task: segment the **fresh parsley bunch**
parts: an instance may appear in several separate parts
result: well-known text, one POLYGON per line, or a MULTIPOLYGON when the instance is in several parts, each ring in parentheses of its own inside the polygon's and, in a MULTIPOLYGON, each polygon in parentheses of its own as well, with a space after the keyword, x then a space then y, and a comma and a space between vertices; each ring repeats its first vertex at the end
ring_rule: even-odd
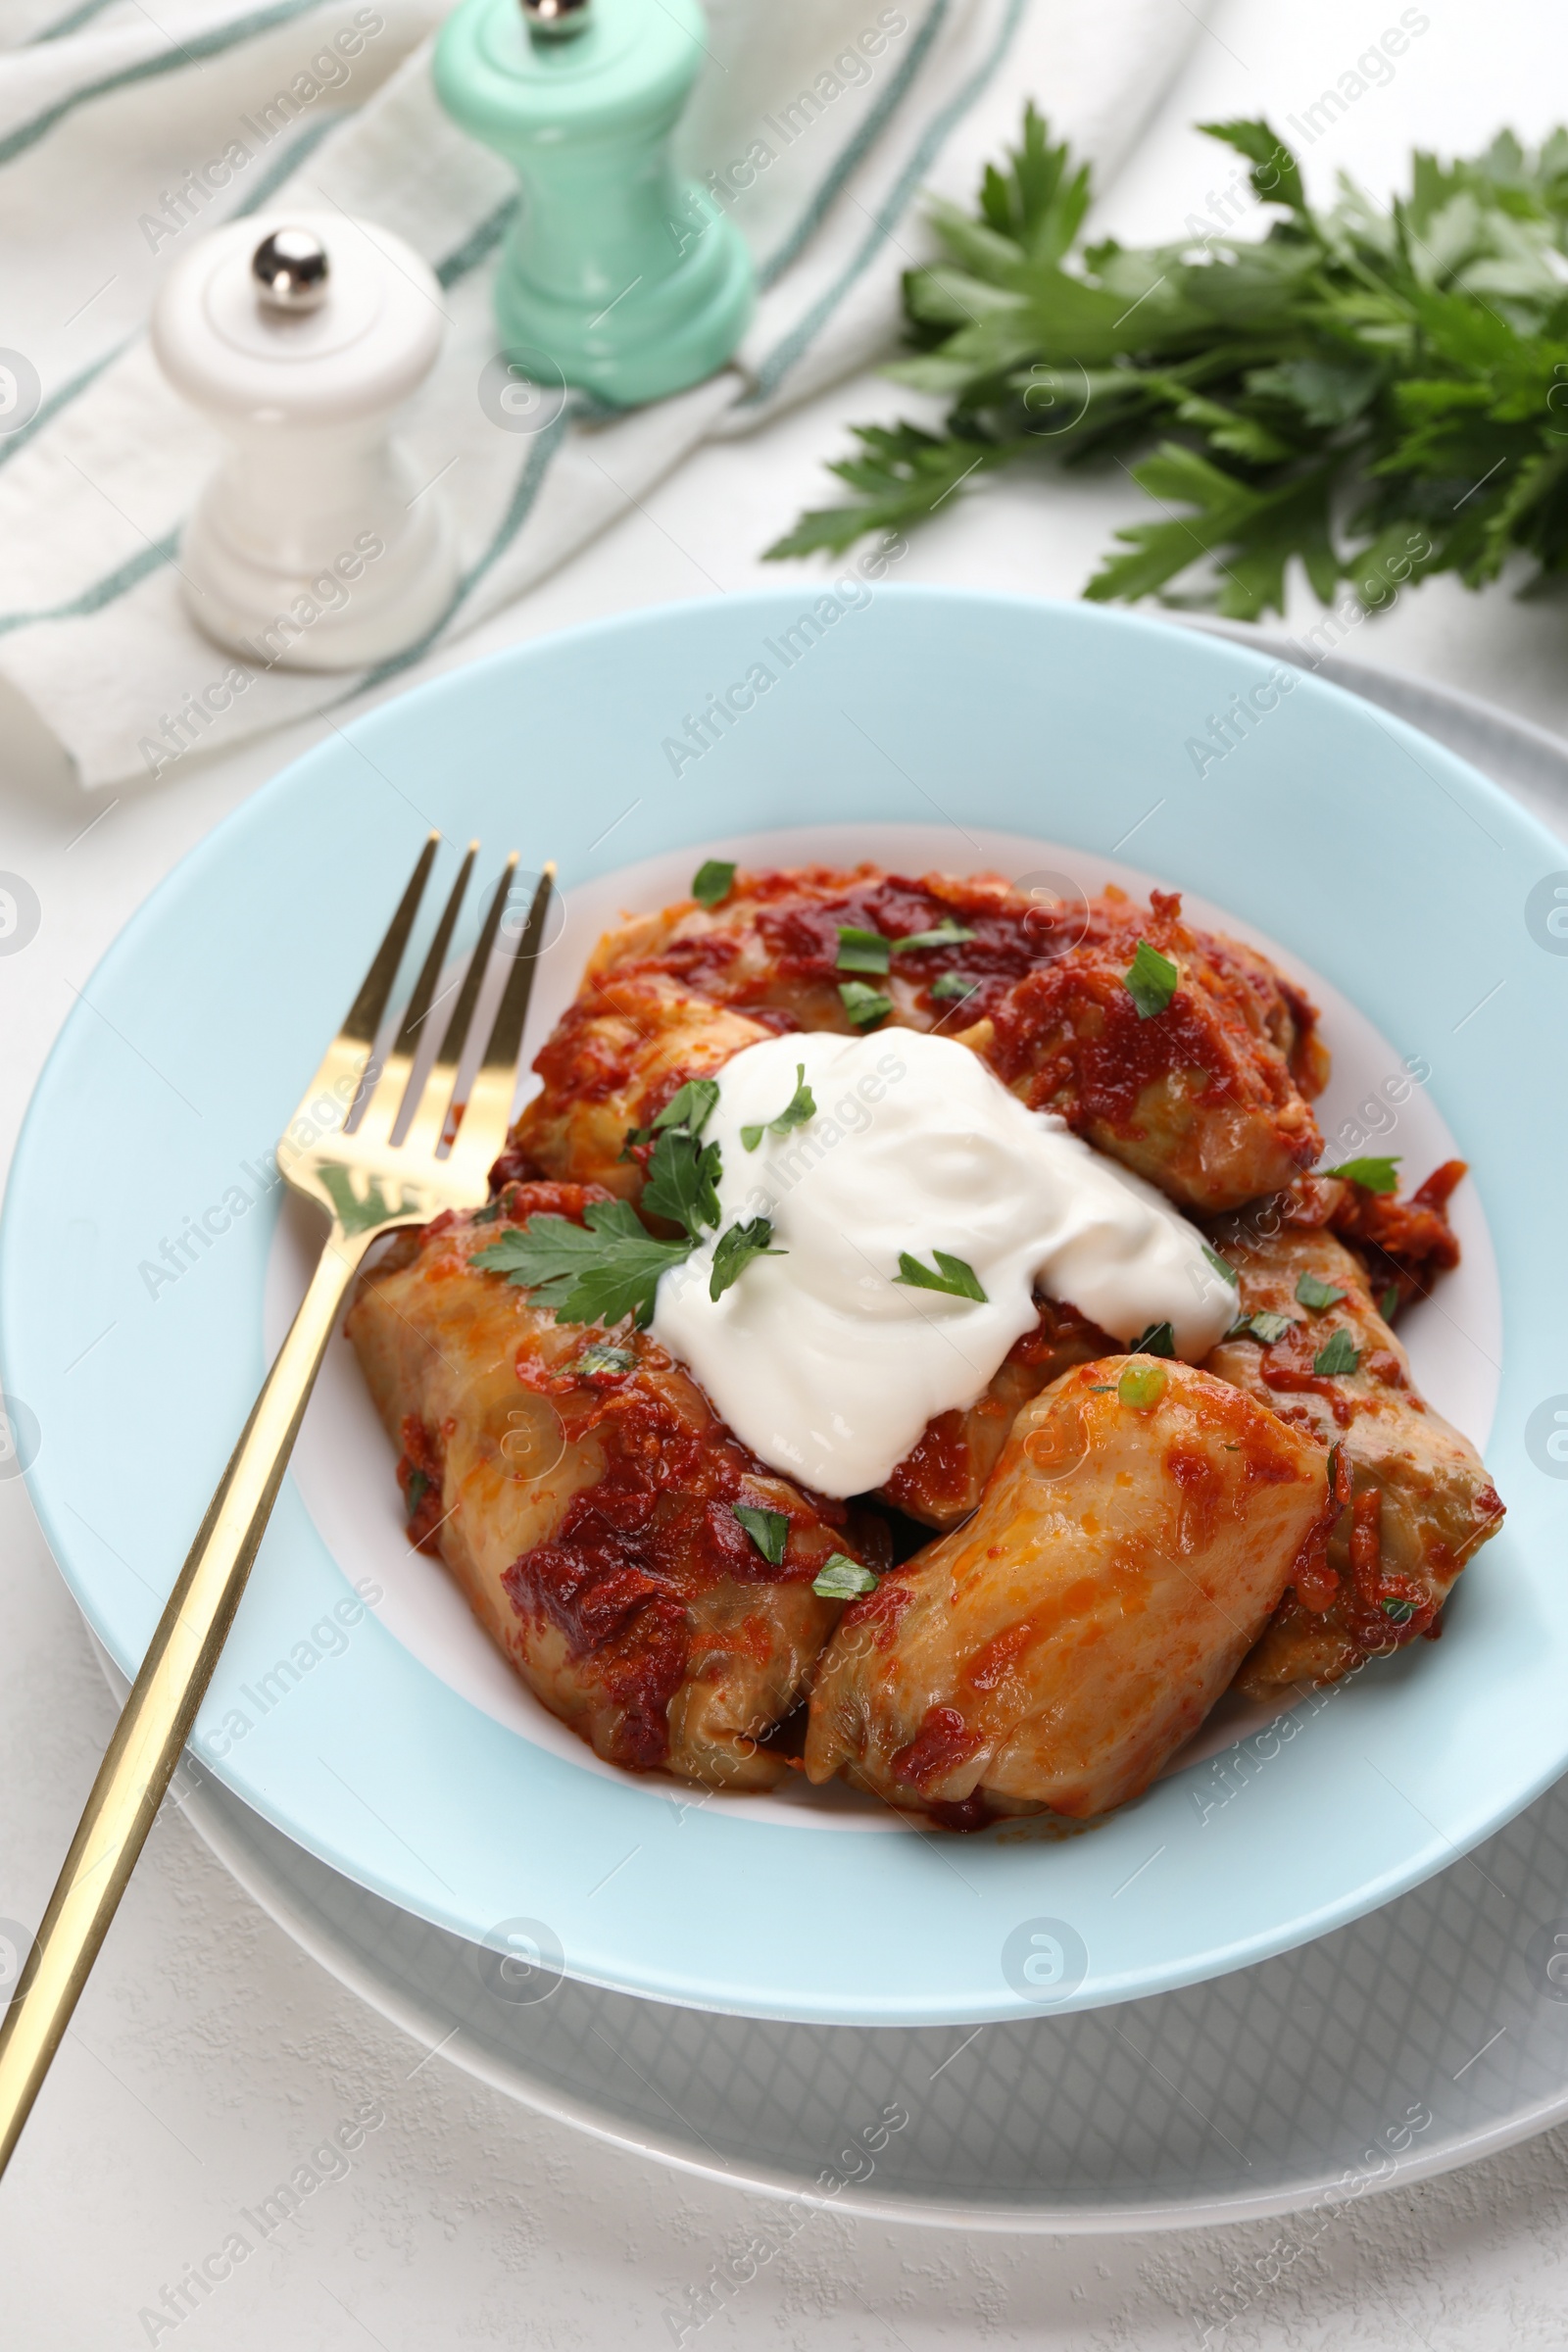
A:
POLYGON ((1157 445, 1131 470, 1162 513, 1129 528, 1085 592, 1096 601, 1139 601, 1203 565, 1187 598, 1242 619, 1282 609, 1293 557, 1325 604, 1346 584, 1367 607, 1386 603, 1397 583, 1446 569, 1479 588, 1517 554, 1534 563, 1533 585, 1568 569, 1568 135, 1559 128, 1532 155, 1505 131, 1482 158, 1448 164, 1417 152, 1409 191, 1384 211, 1347 180, 1327 213, 1307 206, 1297 159, 1263 120, 1202 125, 1249 160, 1253 192, 1278 215, 1261 242, 1209 233, 1152 249, 1078 243, 1091 182, 1030 106, 1020 147, 984 175, 976 215, 938 203, 931 220, 946 258, 905 276, 905 310, 918 354, 889 371, 901 382, 951 402, 945 428, 858 426, 860 453, 831 467, 855 495, 848 503, 805 514, 770 557, 844 550, 864 533, 908 528, 977 474, 1015 463, 1128 461, 1157 445))

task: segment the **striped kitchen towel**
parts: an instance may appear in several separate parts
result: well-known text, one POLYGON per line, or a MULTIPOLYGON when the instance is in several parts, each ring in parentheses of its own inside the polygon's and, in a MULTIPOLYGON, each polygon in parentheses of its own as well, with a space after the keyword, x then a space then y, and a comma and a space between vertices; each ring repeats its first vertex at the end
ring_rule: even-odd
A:
POLYGON ((0 343, 0 673, 30 703, 89 788, 166 773, 176 760, 344 703, 419 662, 538 581, 711 434, 738 434, 887 352, 897 338, 899 273, 921 249, 921 190, 969 197, 982 160, 1015 132, 1023 97, 1032 94, 1104 176, 1116 167, 1184 53, 1200 18, 1180 0, 709 0, 708 59, 683 129, 684 161, 749 238, 761 287, 756 319, 732 366, 695 389, 637 411, 610 414, 574 394, 523 420, 496 421, 479 403, 478 380, 496 349, 490 284, 515 194, 506 168, 449 123, 431 94, 428 47, 445 0, 162 0, 157 21, 134 0, 9 0, 0 58, 0 250, 6 254, 0 343), (142 328, 163 272, 208 228, 242 214, 274 218, 291 203, 380 220, 427 257, 442 284, 449 324, 442 359, 400 426, 424 481, 438 484, 456 518, 462 572, 451 606, 421 645, 358 676, 250 667, 218 651, 186 615, 177 562, 180 529, 220 446, 158 375, 142 328), (217 717, 199 697, 232 668, 244 678, 217 717))

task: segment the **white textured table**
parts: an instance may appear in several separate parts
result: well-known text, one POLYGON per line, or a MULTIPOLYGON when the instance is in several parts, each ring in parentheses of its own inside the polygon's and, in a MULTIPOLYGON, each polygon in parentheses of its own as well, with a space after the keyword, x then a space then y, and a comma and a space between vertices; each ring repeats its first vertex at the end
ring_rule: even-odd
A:
MULTIPOLYGON (((0 2343, 14 2352, 114 2352, 150 2342, 239 2352, 425 2352, 432 2346, 592 2348, 674 2344, 689 2289, 746 2240, 757 2217, 749 2198, 673 2176, 529 2116, 409 2044, 316 1969, 240 1894, 174 1812, 156 1833, 0 2198, 0 2343), (227 2237, 271 2190, 357 2114, 370 2126, 350 2157, 324 2157, 303 2208, 173 2325, 143 2316, 227 2237)), ((1436 2184, 1367 2200, 1297 2260, 1289 2222, 1153 2239, 1046 2241, 902 2230, 819 2217, 700 2331, 706 2342, 855 2352, 955 2339, 1068 2348, 1198 2346, 1220 2291, 1234 2285, 1247 2308, 1227 2332, 1235 2347, 1560 2347, 1568 2335, 1568 2151, 1555 2133, 1436 2184)), ((306 727, 108 806, 80 800, 8 711, 0 759, 0 868, 24 874, 41 899, 43 923, 26 952, 0 962, 0 1151, 6 1153, 48 1045, 104 947, 165 871, 216 821, 317 734, 306 727)), ((896 412, 889 388, 861 382, 748 443, 709 451, 547 586, 465 647, 460 659, 612 610, 776 580, 754 556, 823 485, 816 464, 840 448, 844 420, 896 412)), ((0 1917, 37 1917, 110 1723, 109 1699, 18 1481, 0 1483, 0 1917)), ((1368 94, 1306 154, 1316 190, 1343 165, 1386 188, 1411 145, 1479 146, 1501 122, 1539 137, 1561 91, 1562 27, 1554 0, 1434 0, 1393 82, 1368 94)), ((1401 15, 1391 0, 1286 11, 1277 0, 1229 0, 1102 216, 1123 236, 1161 236, 1231 177, 1226 158, 1183 127, 1196 120, 1269 111, 1282 128, 1401 15)), ((1472 690, 1568 734, 1568 621, 1560 607, 1473 598, 1439 582, 1355 632, 1342 651, 1472 690)), ((1143 502, 1115 481, 995 486, 953 506, 913 546, 901 576, 1072 596, 1114 527, 1143 502)))

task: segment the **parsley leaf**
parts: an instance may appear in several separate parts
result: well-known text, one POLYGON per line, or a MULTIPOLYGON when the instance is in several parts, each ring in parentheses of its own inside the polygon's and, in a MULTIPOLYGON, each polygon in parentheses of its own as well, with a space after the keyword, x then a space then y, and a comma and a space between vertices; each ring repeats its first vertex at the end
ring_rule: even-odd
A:
POLYGON ((1173 1360, 1176 1354, 1173 1325, 1167 1320, 1150 1326, 1130 1344, 1130 1353, 1145 1353, 1173 1360))
POLYGON ((408 1482, 405 1498, 407 1520, 412 1522, 432 1482, 423 1470, 416 1469, 411 1472, 408 1482))
POLYGON ((894 943, 878 932, 855 926, 840 925, 838 929, 837 968, 845 971, 886 974, 890 967, 890 956, 894 943))
POLYGON ((937 927, 891 941, 892 951, 898 953, 946 947, 973 941, 977 935, 973 930, 962 926, 951 917, 944 917, 937 927))
POLYGON ((1179 979, 1178 966, 1141 937, 1133 960, 1123 977, 1123 982, 1133 1000, 1140 1019, 1148 1019, 1164 1012, 1175 994, 1179 979))
POLYGON ((710 1298, 715 1302, 736 1281, 754 1257, 760 1255, 782 1255, 788 1252, 771 1248, 773 1229, 770 1220, 760 1216, 744 1224, 737 1222, 726 1229, 715 1246, 710 1288, 710 1298))
POLYGON ((861 453, 834 464, 829 469, 859 495, 858 503, 808 512, 800 516, 794 528, 765 552, 769 560, 808 556, 821 549, 840 553, 869 531, 881 529, 891 533, 930 514, 974 471, 1005 462, 1006 452, 957 438, 947 440, 903 421, 891 428, 873 425, 851 427, 861 453))
POLYGON ((1334 1376, 1354 1373, 1358 1368, 1361 1354, 1346 1329, 1342 1328, 1334 1332, 1326 1344, 1315 1355, 1312 1368, 1315 1375, 1334 1376))
POLYGON ((1386 1323, 1391 1323, 1399 1305, 1399 1291, 1397 1283, 1391 1283, 1382 1294, 1378 1302, 1379 1312, 1386 1323))
POLYGON ((614 1324, 631 1314, 638 1328, 646 1329, 652 1319, 658 1281, 665 1270, 686 1260, 692 1246, 688 1241, 663 1243, 650 1236, 628 1203, 616 1200, 588 1204, 583 1227, 556 1214, 540 1212, 469 1260, 472 1265, 506 1276, 514 1285, 531 1290, 536 1304, 554 1312, 559 1322, 614 1324))
POLYGON ((496 1222, 502 1211, 502 1202, 498 1200, 494 1200, 472 1213, 470 1223, 477 1225, 486 1225, 496 1222))
POLYGON ((857 1028, 864 1029, 885 1017, 893 1008, 891 998, 871 989, 862 982, 851 980, 840 984, 839 992, 847 1016, 857 1028))
POLYGON ((671 1127, 685 1126, 695 1137, 701 1135, 718 1101, 720 1090, 717 1081, 710 1078, 699 1078, 686 1081, 653 1121, 653 1131, 659 1132, 671 1127))
POLYGON ((814 1580, 811 1588, 814 1593, 823 1597, 850 1599, 875 1591, 880 1581, 878 1575, 834 1550, 814 1580))
POLYGON ((1303 1272, 1298 1278, 1294 1294, 1297 1300, 1314 1311, 1323 1311, 1344 1298, 1346 1295, 1344 1290, 1324 1282, 1309 1272, 1303 1272))
POLYGON ((1396 1194, 1398 1188, 1397 1168, 1400 1155, 1358 1157, 1318 1172, 1325 1176, 1349 1181, 1374 1194, 1381 1195, 1396 1194))
POLYGON ((1415 1613, 1414 1604, 1404 1599, 1394 1597, 1389 1597, 1382 1600, 1380 1607, 1394 1622, 1401 1624, 1408 1622, 1415 1613))
POLYGON ((709 859, 698 868, 691 886, 691 895, 710 910, 729 896, 736 869, 734 861, 709 859))
POLYGON ((645 1211, 683 1226, 694 1245, 701 1237, 702 1226, 718 1224, 720 1213, 716 1185, 720 1175, 720 1150, 716 1143, 704 1146, 687 1128, 671 1126, 656 1136, 641 1202, 645 1211))
POLYGON ((781 1136, 806 1123, 817 1113, 812 1089, 806 1083, 804 1064, 797 1064, 797 1089, 782 1112, 769 1121, 744 1126, 741 1131, 742 1144, 749 1153, 759 1149, 763 1133, 770 1131, 781 1136))
POLYGON ((892 1279, 898 1283, 980 1302, 987 1302, 987 1297, 972 1268, 963 1260, 940 1250, 933 1250, 936 1271, 927 1268, 908 1252, 900 1252, 900 1273, 892 1279))
POLYGON ((1118 1401, 1131 1408, 1141 1410, 1153 1409, 1164 1396, 1168 1383, 1168 1376, 1162 1365, 1157 1363, 1146 1366, 1130 1366, 1121 1376, 1117 1385, 1118 1401))
POLYGON ((1209 1264, 1230 1286, 1239 1288, 1240 1277, 1236 1268, 1207 1243, 1202 1243, 1202 1253, 1209 1264))
POLYGON ((1250 1337, 1255 1339, 1265 1346, 1272 1346, 1288 1332, 1296 1327, 1294 1320, 1282 1314, 1267 1310, 1258 1310, 1241 1318, 1230 1327, 1225 1336, 1229 1340, 1250 1337))
POLYGON ((730 1506, 734 1518, 752 1539, 761 1556, 770 1565, 776 1567, 783 1565, 791 1521, 787 1513, 758 1506, 735 1503, 730 1506))
POLYGON ((950 971, 942 974, 932 982, 928 992, 933 999, 940 1001, 964 999, 976 993, 980 985, 979 981, 966 979, 957 973, 950 971))
POLYGON ((632 1351, 607 1343, 591 1343, 573 1364, 570 1369, 579 1376, 621 1375, 634 1368, 636 1357, 632 1351))
POLYGON ((694 1136, 700 1136, 719 1099, 719 1086, 715 1080, 704 1078, 686 1081, 649 1125, 628 1129, 620 1158, 629 1159, 632 1146, 646 1144, 664 1130, 674 1127, 685 1128, 694 1136))

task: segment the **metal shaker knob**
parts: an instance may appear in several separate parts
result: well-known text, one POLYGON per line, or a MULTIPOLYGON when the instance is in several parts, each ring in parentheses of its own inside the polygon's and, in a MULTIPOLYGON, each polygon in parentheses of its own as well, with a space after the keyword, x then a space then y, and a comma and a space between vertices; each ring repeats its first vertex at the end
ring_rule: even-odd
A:
POLYGON ((250 264, 262 302, 276 310, 296 315, 318 309, 327 294, 331 268, 326 249, 313 231, 286 225, 270 232, 256 248, 250 264))

